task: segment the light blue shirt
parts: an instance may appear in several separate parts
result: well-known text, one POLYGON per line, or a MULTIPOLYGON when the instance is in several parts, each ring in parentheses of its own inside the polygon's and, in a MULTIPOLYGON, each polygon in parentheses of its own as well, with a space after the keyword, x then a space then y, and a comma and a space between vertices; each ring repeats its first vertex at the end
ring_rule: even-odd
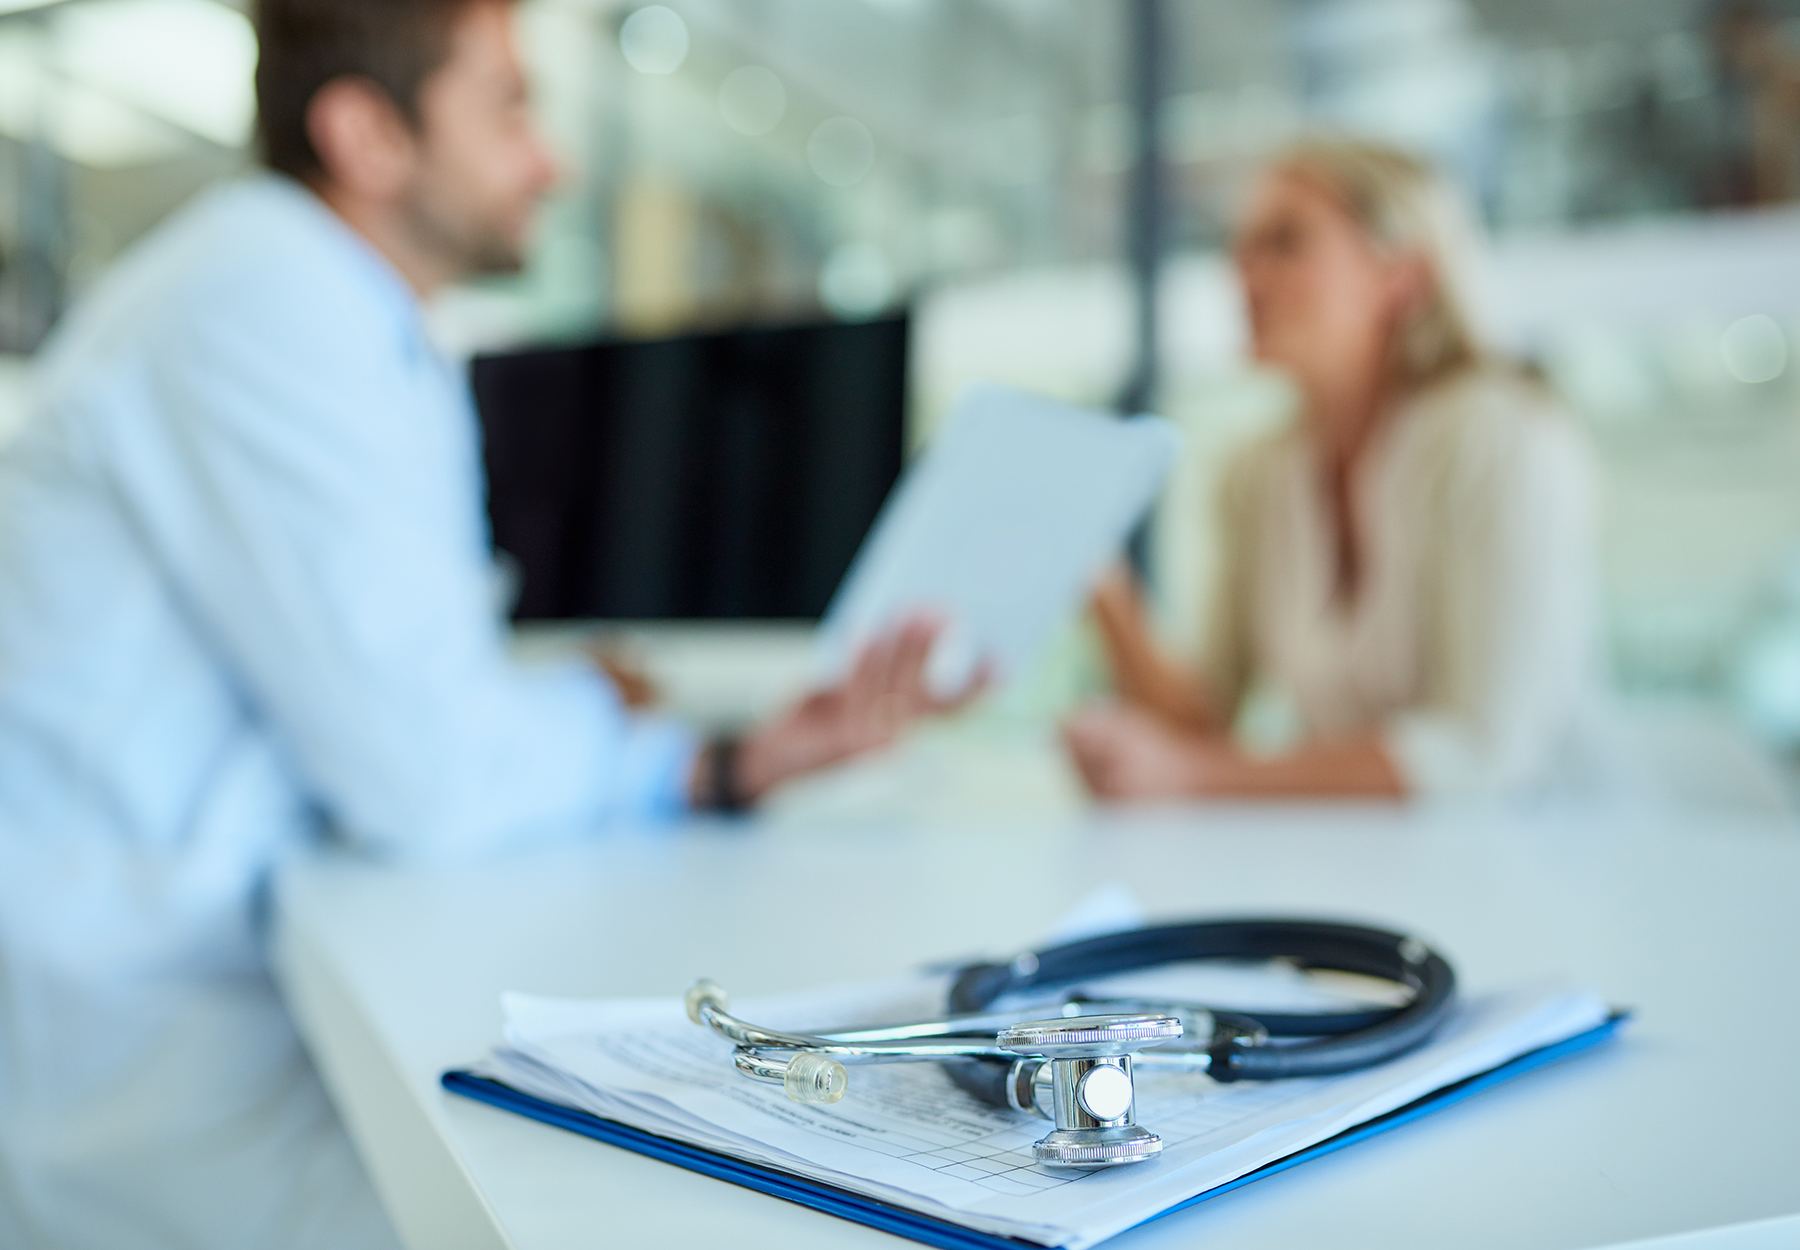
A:
POLYGON ((583 664, 528 670, 512 662, 495 612, 476 427, 465 383, 427 343, 415 297, 386 262, 302 187, 271 175, 210 193, 141 245, 70 319, 42 360, 31 422, 0 459, 0 1244, 270 1246, 346 1240, 344 1228, 317 1229, 320 1203, 354 1207, 368 1197, 267 980, 262 955, 265 880, 280 854, 327 829, 380 855, 454 859, 679 809, 694 742, 679 728, 629 716, 608 684, 583 664))

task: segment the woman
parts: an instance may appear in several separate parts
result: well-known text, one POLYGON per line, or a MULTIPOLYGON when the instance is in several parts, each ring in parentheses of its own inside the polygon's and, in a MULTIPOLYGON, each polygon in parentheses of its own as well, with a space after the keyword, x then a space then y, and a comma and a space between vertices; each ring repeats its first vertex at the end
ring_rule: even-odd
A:
POLYGON ((1196 796, 1399 796, 1511 792, 1543 786, 1582 736, 1595 683, 1593 568, 1596 486, 1580 433, 1541 387, 1481 351, 1458 291, 1459 220, 1452 197, 1427 167, 1400 152, 1362 142, 1308 142, 1274 163, 1254 195, 1235 243, 1256 360, 1289 374, 1302 400, 1297 425, 1254 444, 1231 464, 1222 483, 1221 567, 1202 673, 1190 674, 1157 650, 1130 581, 1118 574, 1101 587, 1095 604, 1121 701, 1078 715, 1066 728, 1067 743, 1090 789, 1106 799, 1196 796), (1244 700, 1254 688, 1287 703, 1300 733, 1293 749, 1274 756, 1246 754, 1228 736, 1244 700))

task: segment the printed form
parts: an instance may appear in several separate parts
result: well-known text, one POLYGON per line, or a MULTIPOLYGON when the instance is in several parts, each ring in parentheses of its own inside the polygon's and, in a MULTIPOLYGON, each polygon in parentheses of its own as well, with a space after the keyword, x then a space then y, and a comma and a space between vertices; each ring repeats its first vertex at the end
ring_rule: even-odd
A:
MULTIPOLYGON (((732 1067, 730 1043, 688 1020, 678 1000, 567 1001, 505 995, 507 1044, 475 1071, 528 1094, 732 1157, 806 1177, 986 1232, 1082 1250, 1192 1197, 1456 1082, 1602 1024, 1610 1013, 1593 994, 1562 989, 1538 989, 1466 998, 1429 1045, 1379 1067, 1337 1077, 1220 1085, 1201 1074, 1139 1068, 1136 1121, 1163 1137, 1165 1151, 1157 1161, 1091 1173, 1052 1172, 1035 1163, 1031 1144, 1051 1128, 1049 1122, 986 1106, 954 1085, 934 1062, 856 1064, 843 1100, 827 1107, 790 1102, 780 1085, 750 1080, 732 1067)), ((742 1003, 733 1013, 773 1027, 810 1030, 935 1017, 943 1001, 943 979, 922 978, 742 1003)), ((1166 997, 1252 1006, 1242 997, 1198 994, 1191 979, 1162 987, 1166 997)), ((1260 1006, 1300 1006, 1289 991, 1260 1006)), ((1220 970, 1225 983, 1246 977, 1242 968, 1220 970)), ((1142 975, 1132 978, 1131 993, 1151 991, 1142 975)))

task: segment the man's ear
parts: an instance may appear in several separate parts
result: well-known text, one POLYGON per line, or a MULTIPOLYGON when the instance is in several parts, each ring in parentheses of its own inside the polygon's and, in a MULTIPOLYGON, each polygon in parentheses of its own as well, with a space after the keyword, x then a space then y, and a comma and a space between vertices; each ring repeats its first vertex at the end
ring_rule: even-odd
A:
POLYGON ((343 77, 327 83, 314 96, 306 111, 307 132, 322 167, 325 181, 357 197, 385 201, 397 195, 411 180, 418 158, 416 136, 388 95, 371 81, 356 77, 343 77))

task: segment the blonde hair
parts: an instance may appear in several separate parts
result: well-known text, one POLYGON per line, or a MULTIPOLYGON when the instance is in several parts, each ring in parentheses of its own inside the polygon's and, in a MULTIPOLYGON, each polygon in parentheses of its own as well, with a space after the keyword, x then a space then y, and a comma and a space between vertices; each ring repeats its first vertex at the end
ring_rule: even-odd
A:
POLYGON ((1297 142, 1279 153, 1270 165, 1271 171, 1291 173, 1314 182, 1336 198, 1379 248, 1392 253, 1416 253, 1430 271, 1425 296, 1403 317, 1394 335, 1394 364, 1404 384, 1423 387, 1482 362, 1484 351, 1469 311, 1467 268, 1475 242, 1475 227, 1461 197, 1429 164, 1399 149, 1361 139, 1314 137, 1297 142))

